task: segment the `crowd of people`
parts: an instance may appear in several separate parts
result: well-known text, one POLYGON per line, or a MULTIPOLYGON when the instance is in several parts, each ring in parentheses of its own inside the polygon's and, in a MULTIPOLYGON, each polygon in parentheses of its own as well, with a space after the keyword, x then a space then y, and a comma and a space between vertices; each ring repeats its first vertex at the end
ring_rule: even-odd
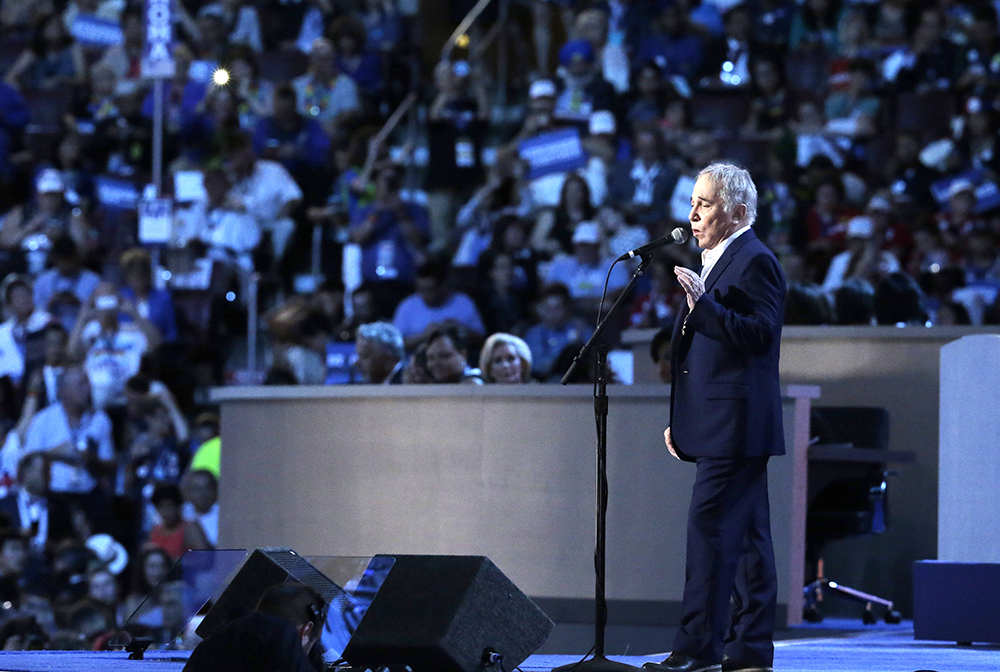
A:
MULTIPOLYGON (((506 25, 488 12, 443 55, 421 42, 433 17, 450 16, 449 31, 472 4, 457 2, 419 8, 407 0, 183 0, 173 3, 175 75, 163 81, 163 184, 153 184, 154 81, 144 76, 144 4, 133 0, 4 0, 0 5, 0 294, 5 317, 0 330, 0 647, 100 647, 129 618, 137 632, 175 630, 178 596, 164 576, 184 550, 212 548, 217 540, 218 421, 198 391, 235 380, 273 384, 531 383, 559 380, 607 307, 623 292, 638 261, 611 263, 621 254, 687 225, 691 191, 699 169, 720 158, 744 164, 756 179, 760 203, 754 230, 779 258, 789 282, 785 324, 999 324, 1000 32, 997 3, 984 0, 619 0, 511 3, 506 25), (239 377, 232 355, 258 308, 266 338, 265 375, 239 377), (152 196, 172 200, 165 233, 139 217, 140 204, 152 196)), ((670 329, 684 297, 671 268, 700 266, 691 243, 659 250, 606 335, 612 347, 626 328, 670 329)), ((654 338, 652 353, 663 373, 669 365, 669 331, 654 338)), ((576 380, 591 380, 592 368, 580 366, 576 380)))

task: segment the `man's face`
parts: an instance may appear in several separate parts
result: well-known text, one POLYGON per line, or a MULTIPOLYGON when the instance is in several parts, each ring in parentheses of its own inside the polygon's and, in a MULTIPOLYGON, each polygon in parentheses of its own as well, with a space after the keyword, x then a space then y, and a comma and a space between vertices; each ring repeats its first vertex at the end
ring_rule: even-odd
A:
POLYGON ((693 190, 689 218, 692 228, 692 233, 700 248, 708 250, 714 248, 738 228, 738 223, 733 216, 724 210, 722 201, 712 177, 708 175, 702 175, 697 181, 693 190))
POLYGON ((392 357, 375 343, 363 338, 358 338, 356 342, 357 362, 363 376, 368 382, 378 384, 382 382, 391 371, 395 364, 392 357))
POLYGON ((62 400, 64 404, 77 409, 85 409, 90 405, 91 395, 91 390, 89 381, 85 372, 81 369, 72 369, 64 373, 64 377, 62 385, 62 400))
POLYGON ((416 280, 416 292, 428 307, 440 307, 448 297, 444 283, 433 277, 418 277, 416 280))
POLYGON ((562 325, 569 316, 569 306, 562 296, 552 294, 546 297, 542 303, 541 318, 542 322, 549 328, 556 328, 562 325))
POLYGON ((204 513, 210 510, 215 503, 217 498, 216 488, 212 480, 208 475, 200 473, 196 473, 191 476, 187 486, 186 497, 192 504, 198 513, 204 513))

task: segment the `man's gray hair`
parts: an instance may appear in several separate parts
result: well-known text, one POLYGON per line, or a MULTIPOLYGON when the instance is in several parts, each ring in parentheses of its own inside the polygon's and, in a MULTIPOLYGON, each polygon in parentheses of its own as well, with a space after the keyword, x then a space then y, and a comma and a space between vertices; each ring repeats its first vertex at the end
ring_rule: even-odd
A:
POLYGON ((403 336, 397 327, 390 323, 384 322, 374 322, 358 326, 356 338, 362 338, 376 345, 384 351, 402 359, 405 353, 403 336))
POLYGON ((742 204, 746 206, 746 215, 744 220, 740 223, 740 227, 753 224, 756 218, 758 197, 756 187, 749 173, 746 169, 728 163, 713 163, 701 170, 698 175, 699 178, 704 175, 710 176, 718 190, 725 212, 731 215, 735 214, 736 208, 742 204))

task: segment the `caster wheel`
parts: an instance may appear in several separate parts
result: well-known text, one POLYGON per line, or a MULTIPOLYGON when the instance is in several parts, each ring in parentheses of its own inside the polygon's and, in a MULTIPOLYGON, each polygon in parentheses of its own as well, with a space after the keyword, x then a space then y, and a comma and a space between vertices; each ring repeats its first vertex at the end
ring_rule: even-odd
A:
POLYGON ((863 613, 862 620, 865 625, 871 625, 876 624, 877 620, 874 614, 870 609, 866 608, 863 613))
POLYGON ((806 607, 803 612, 803 619, 808 622, 813 623, 819 623, 823 621, 823 614, 815 607, 806 607))
POLYGON ((901 622, 901 615, 899 611, 891 610, 887 611, 884 617, 884 622, 888 624, 897 624, 901 622))

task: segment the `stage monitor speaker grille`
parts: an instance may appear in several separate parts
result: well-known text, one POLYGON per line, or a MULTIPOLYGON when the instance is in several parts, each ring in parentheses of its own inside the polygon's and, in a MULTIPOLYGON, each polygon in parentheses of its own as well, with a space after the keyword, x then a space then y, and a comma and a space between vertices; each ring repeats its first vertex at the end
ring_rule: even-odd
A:
POLYGON ((394 556, 395 562, 342 655, 352 666, 374 669, 381 666, 407 665, 415 672, 472 672, 501 669, 486 663, 484 654, 493 651, 503 655, 503 669, 513 670, 546 641, 553 627, 553 622, 487 558, 482 556, 405 556, 394 556))

